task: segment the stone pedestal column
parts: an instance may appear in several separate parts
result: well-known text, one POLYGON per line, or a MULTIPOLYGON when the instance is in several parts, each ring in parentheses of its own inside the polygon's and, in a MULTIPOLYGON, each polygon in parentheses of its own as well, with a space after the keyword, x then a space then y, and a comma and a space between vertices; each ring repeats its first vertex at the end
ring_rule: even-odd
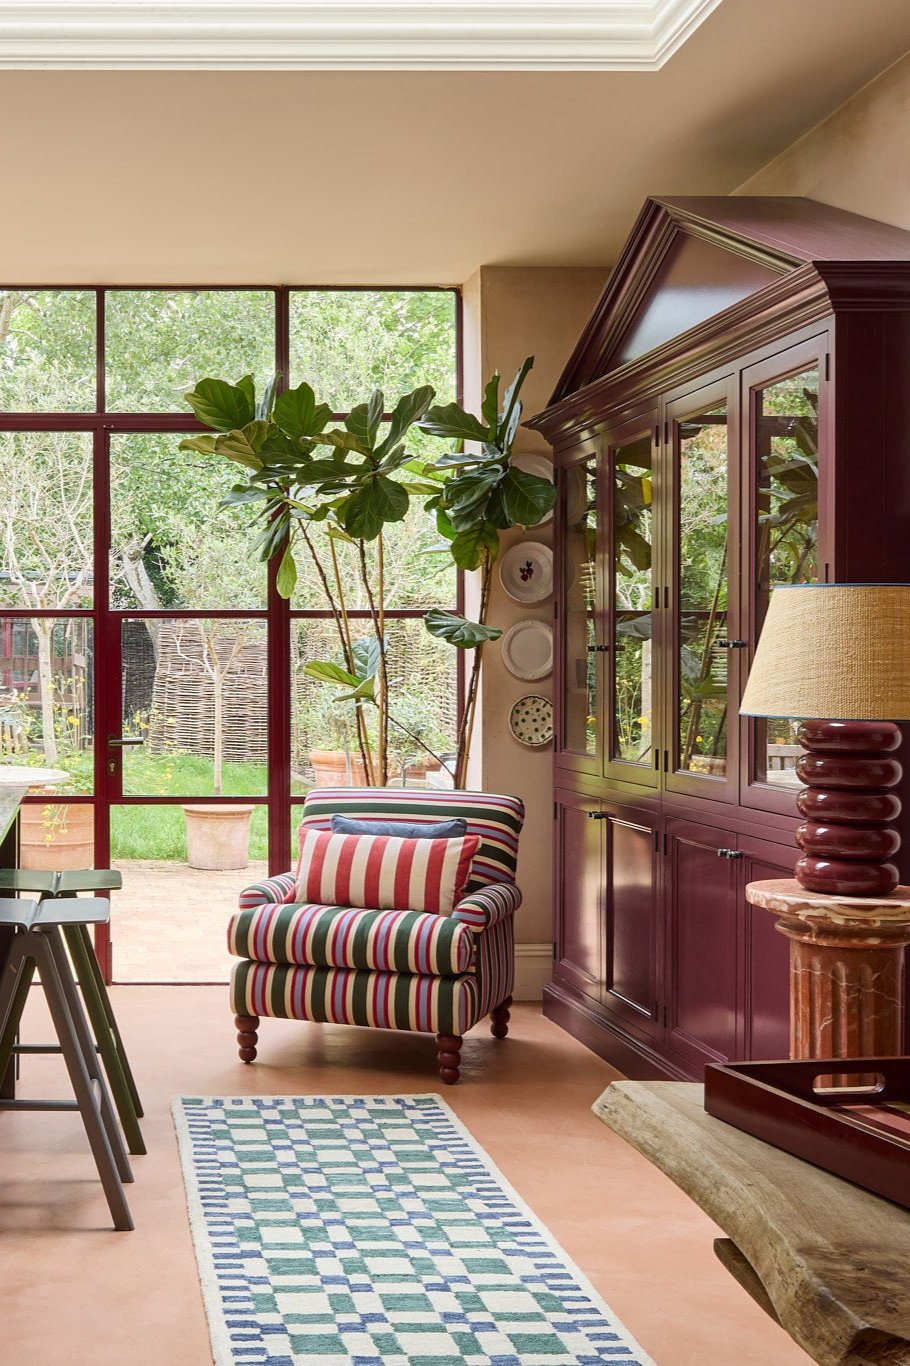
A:
POLYGON ((807 891, 794 880, 779 879, 750 883, 746 889, 746 900, 779 916, 777 929, 790 940, 790 1054, 798 1059, 886 1056, 903 1053, 903 1006, 904 948, 910 941, 910 887, 899 886, 893 892, 874 898, 835 896, 807 891))

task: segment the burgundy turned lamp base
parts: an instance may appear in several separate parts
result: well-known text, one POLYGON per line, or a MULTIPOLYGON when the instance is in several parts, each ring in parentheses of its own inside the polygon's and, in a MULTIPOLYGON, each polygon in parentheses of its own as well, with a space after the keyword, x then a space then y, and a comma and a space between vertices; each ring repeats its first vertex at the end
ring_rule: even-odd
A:
POLYGON ((797 762, 797 774, 806 785, 797 798, 798 811, 805 818, 795 834, 802 853, 795 867, 795 880, 806 890, 828 895, 870 897, 887 896, 899 883, 899 874, 893 859, 900 846, 900 836, 890 823, 900 814, 901 800, 891 791, 901 779, 902 769, 894 754, 902 743, 899 728, 890 722, 809 720, 802 723, 797 734, 805 752, 797 762))

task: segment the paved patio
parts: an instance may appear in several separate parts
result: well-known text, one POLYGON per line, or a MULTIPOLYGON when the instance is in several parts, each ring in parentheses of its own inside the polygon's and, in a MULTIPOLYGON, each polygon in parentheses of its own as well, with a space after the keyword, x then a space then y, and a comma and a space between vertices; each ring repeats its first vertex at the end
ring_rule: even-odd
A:
POLYGON ((175 982, 227 982, 234 961, 226 949, 226 928, 242 888, 267 876, 266 862, 251 862, 244 870, 202 871, 174 861, 124 860, 114 864, 123 874, 123 891, 112 894, 113 981, 122 983, 175 982))

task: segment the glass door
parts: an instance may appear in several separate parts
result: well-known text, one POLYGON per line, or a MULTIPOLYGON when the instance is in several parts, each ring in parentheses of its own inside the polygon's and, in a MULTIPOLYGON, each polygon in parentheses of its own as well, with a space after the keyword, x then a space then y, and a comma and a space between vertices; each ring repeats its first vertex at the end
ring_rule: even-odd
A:
POLYGON ((559 601, 563 619, 559 660, 558 694, 560 699, 556 750, 560 767, 597 776, 602 775, 604 671, 602 662, 607 649, 603 629, 602 557, 599 530, 599 462, 597 448, 592 443, 581 456, 564 465, 560 472, 561 554, 559 568, 559 601))
MULTIPOLYGON (((830 534, 824 512, 829 491, 826 462, 820 457, 827 439, 827 387, 823 372, 826 334, 750 368, 743 376, 744 407, 748 413, 748 478, 745 485, 743 513, 748 529, 747 557, 748 581, 744 583, 751 654, 759 637, 772 591, 779 586, 823 581, 831 554, 824 538, 830 534)), ((798 719, 741 719, 746 768, 742 799, 744 804, 795 814, 795 794, 802 785, 795 772, 801 749, 797 739, 798 719)))
POLYGON ((739 625, 739 521, 735 494, 736 474, 730 449, 738 426, 733 384, 723 381, 667 403, 665 429, 673 509, 670 599, 672 676, 668 730, 669 744, 663 758, 667 789, 725 800, 734 800, 738 783, 737 761, 738 741, 737 707, 740 694, 740 661, 745 643, 739 625))
POLYGON ((645 786, 655 786, 659 779, 659 750, 657 745, 655 704, 658 696, 656 670, 660 650, 655 609, 655 549, 654 492, 657 410, 613 434, 606 461, 609 515, 607 581, 610 639, 606 655, 608 724, 606 772, 612 777, 645 786))

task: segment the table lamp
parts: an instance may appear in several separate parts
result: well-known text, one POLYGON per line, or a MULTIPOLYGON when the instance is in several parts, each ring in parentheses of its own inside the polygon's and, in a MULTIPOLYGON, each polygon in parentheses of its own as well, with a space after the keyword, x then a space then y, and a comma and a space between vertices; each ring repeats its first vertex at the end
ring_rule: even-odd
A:
POLYGON ((893 860, 901 841, 892 825, 902 806, 893 790, 903 773, 895 754, 902 740, 894 720, 910 720, 910 584, 803 584, 776 588, 772 594, 740 708, 741 715, 801 719, 798 737, 804 751, 797 762, 797 774, 805 784, 796 801, 804 820, 795 835, 802 854, 795 866, 795 879, 807 890, 827 894, 874 898, 891 892, 900 880, 893 860))

